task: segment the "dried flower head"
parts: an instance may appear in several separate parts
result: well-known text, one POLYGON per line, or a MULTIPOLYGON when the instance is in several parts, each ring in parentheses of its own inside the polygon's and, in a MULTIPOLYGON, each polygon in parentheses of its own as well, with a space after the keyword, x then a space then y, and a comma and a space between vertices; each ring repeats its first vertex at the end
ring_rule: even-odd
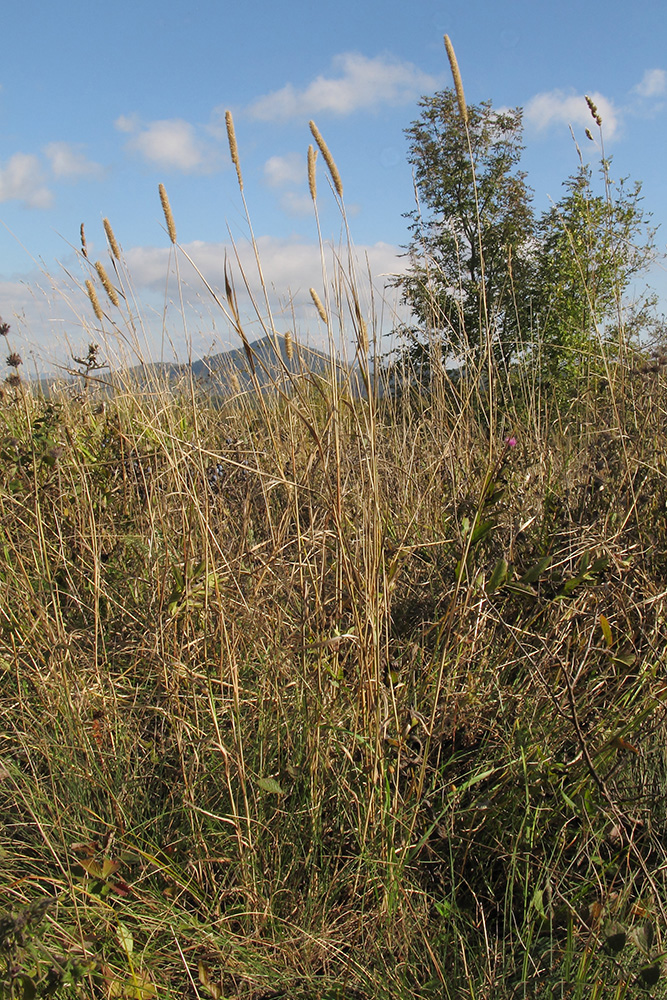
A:
POLYGON ((323 305, 317 292, 314 288, 310 288, 310 294, 314 304, 323 322, 328 326, 328 319, 323 305))
POLYGON ((120 249, 114 234, 110 223, 108 219, 104 217, 103 224, 109 245, 112 253, 116 260, 120 260, 121 256, 120 249))
POLYGON ((600 115, 597 107, 590 96, 585 95, 585 100, 593 118, 598 126, 598 127, 602 127, 602 119, 600 115))
POLYGON ((8 323, 4 322, 0 319, 0 336, 4 336, 7 337, 10 331, 10 326, 8 323))
POLYGON ((225 119, 231 158, 236 169, 239 186, 241 191, 243 191, 243 181, 241 171, 240 162, 232 114, 228 109, 225 114, 225 119))
POLYGON ((103 319, 103 314, 95 288, 91 280, 87 279, 85 283, 86 289, 94 311, 96 318, 101 322, 103 319))
POLYGON ((13 372, 5 378, 5 383, 12 388, 16 388, 21 385, 21 378, 18 372, 13 372))
POLYGON ((110 300, 114 306, 119 307, 120 304, 117 292, 113 286, 103 265, 99 260, 95 264, 95 268, 99 276, 101 282, 110 300))
POLYGON ((468 124, 468 115, 461 75, 459 69, 454 48, 448 35, 444 35, 444 42, 451 70, 457 98, 460 114, 465 124, 468 124))
POLYGON ((169 237, 172 243, 175 244, 177 240, 176 228, 168 197, 164 186, 161 182, 159 185, 159 193, 169 237))
POLYGON ((336 191, 341 199, 343 196, 343 187, 341 178, 333 157, 326 144, 315 123, 311 120, 309 123, 310 130, 320 150, 329 170, 336 191))
POLYGON ((311 143, 308 147, 307 161, 309 190, 311 197, 314 203, 316 200, 316 162, 317 152, 311 143))
POLYGON ((12 368, 17 368, 23 363, 22 359, 18 353, 13 352, 7 357, 6 361, 7 365, 12 368))

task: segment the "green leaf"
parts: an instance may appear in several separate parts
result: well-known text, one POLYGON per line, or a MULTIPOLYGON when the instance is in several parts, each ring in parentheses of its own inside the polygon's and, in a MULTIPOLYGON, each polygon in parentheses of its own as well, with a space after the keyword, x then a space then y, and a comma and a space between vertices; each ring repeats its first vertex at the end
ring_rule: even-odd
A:
POLYGON ((491 531, 496 525, 496 521, 485 521, 481 520, 476 523, 471 535, 470 544, 471 547, 483 540, 491 531))
POLYGON ((662 967, 659 961, 644 966, 639 972, 636 980, 643 988, 649 988, 655 985, 658 981, 660 977, 662 967))
POLYGON ((35 982, 27 975, 21 974, 14 979, 14 987, 20 982, 20 993, 14 988, 13 992, 13 995, 21 1000, 33 1000, 37 995, 37 990, 35 982))
POLYGON ((611 955, 618 955, 625 945, 627 940, 627 932, 621 923, 613 922, 605 929, 603 947, 606 952, 611 955))
POLYGON ((604 614, 600 614, 599 619, 600 624, 607 647, 611 648, 614 642, 612 630, 608 620, 604 614))
POLYGON ((529 584, 537 581, 544 571, 547 569, 551 562, 551 556, 546 556, 542 558, 530 569, 521 577, 519 582, 522 584, 529 584))
POLYGON ((486 591, 489 596, 505 583, 508 573, 508 564, 506 560, 501 558, 497 562, 493 570, 490 578, 486 586, 486 591))
POLYGON ((117 928, 117 935, 119 942, 128 956, 132 954, 133 950, 133 935, 127 926, 120 921, 117 928))
POLYGON ((278 781, 272 778, 260 778, 257 782, 258 787, 267 792, 272 794, 281 795, 285 794, 278 781))
POLYGON ((647 921, 633 928, 629 936, 630 941, 641 951, 648 956, 654 939, 654 928, 650 921, 647 921))

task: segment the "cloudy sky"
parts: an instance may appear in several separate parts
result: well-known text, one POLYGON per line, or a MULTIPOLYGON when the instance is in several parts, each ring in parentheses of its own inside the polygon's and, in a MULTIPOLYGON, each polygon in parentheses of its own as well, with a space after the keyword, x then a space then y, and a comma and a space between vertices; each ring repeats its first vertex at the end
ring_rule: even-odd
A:
MULTIPOLYGON (((663 0, 608 1, 451 0, 341 0, 337 3, 244 1, 117 0, 113 3, 25 0, 4 6, 0 74, 0 315, 12 325, 13 342, 51 361, 119 329, 127 331, 127 318, 111 309, 101 328, 81 287, 90 274, 78 251, 80 225, 84 222, 90 260, 110 263, 101 219, 110 219, 131 279, 132 315, 153 356, 198 355, 236 345, 225 319, 184 255, 180 259, 180 293, 158 194, 159 182, 167 188, 181 245, 212 287, 220 284, 226 251, 233 261, 240 299, 249 310, 248 335, 261 335, 235 262, 238 253, 253 292, 257 287, 247 225, 225 132, 225 110, 233 111, 247 202, 278 330, 297 324, 300 337, 316 340, 322 331, 307 291, 311 285, 326 293, 305 166, 312 118, 329 144, 342 176, 347 215, 361 273, 373 275, 375 309, 390 316, 395 296, 382 290, 402 264, 399 255, 408 238, 403 213, 413 208, 413 189, 404 130, 417 115, 419 97, 451 85, 442 34, 448 32, 455 46, 469 103, 491 98, 495 105, 525 108, 525 167, 540 210, 561 196, 563 180, 578 166, 570 125, 586 156, 597 154, 583 133, 591 123, 583 95, 590 94, 599 106, 614 177, 628 175, 644 183, 645 207, 653 212, 661 248, 667 241, 667 35, 663 0)), ((335 248, 341 240, 341 216, 319 160, 318 205, 323 238, 335 248)), ((667 294, 664 270, 656 270, 652 284, 667 294)))

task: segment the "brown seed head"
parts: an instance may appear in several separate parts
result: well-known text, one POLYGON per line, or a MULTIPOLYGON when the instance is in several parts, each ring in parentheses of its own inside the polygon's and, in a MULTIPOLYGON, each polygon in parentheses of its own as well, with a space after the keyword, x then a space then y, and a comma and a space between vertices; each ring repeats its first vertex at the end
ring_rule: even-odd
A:
POLYGON ((232 114, 228 109, 225 113, 225 119, 231 158, 236 169, 239 186, 241 191, 243 191, 243 182, 237 144, 232 114))
POLYGON ((315 289, 311 287, 309 291, 314 304, 323 322, 328 326, 328 319, 323 305, 318 294, 315 289))
POLYGON ((343 196, 343 187, 341 178, 333 157, 326 144, 315 123, 311 120, 309 123, 310 130, 320 150, 329 170, 336 191, 341 199, 343 196))
POLYGON ((87 292, 93 308, 96 317, 99 321, 103 321, 103 314, 95 288, 91 280, 87 279, 85 283, 87 292))
POLYGON ((293 346, 293 342, 291 333, 288 329, 284 335, 285 353, 288 360, 292 362, 294 351, 293 346))
POLYGON ((87 245, 85 235, 84 227, 84 223, 81 223, 80 228, 80 236, 81 248, 83 256, 87 258, 87 245))
POLYGON ((13 352, 7 357, 6 362, 9 367, 17 369, 22 363, 22 359, 18 353, 13 352))
POLYGON ((172 244, 176 244, 177 238, 176 229, 174 220, 167 194, 164 186, 161 182, 159 185, 159 193, 168 233, 172 244))
POLYGON ((0 318, 0 336, 8 336, 10 330, 10 326, 8 323, 4 322, 0 318))
POLYGON ((114 234, 110 223, 108 219, 104 217, 103 223, 109 246, 115 259, 120 260, 121 256, 120 249, 114 234))
POLYGON ((17 372, 13 372, 7 376, 5 380, 6 384, 13 388, 16 388, 21 385, 21 377, 17 372))
POLYGON ((117 293, 111 282, 103 265, 99 260, 95 264, 95 268, 100 278, 100 280, 110 300, 114 306, 119 307, 120 303, 117 293))
POLYGON ((454 48, 448 35, 444 35, 444 42, 451 70, 461 117, 467 126, 468 121, 468 113, 462 81, 454 48))
POLYGON ((308 179, 310 194, 314 203, 316 200, 316 162, 317 152, 311 143, 308 148, 307 160, 308 170, 308 179))

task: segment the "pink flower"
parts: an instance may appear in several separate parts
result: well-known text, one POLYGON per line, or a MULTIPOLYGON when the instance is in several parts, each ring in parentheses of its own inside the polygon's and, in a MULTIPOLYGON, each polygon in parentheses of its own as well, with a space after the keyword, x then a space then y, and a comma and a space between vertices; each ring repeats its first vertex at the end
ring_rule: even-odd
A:
POLYGON ((507 438, 506 438, 504 443, 508 448, 512 448, 516 447, 517 443, 517 441, 515 437, 509 437, 507 438))

